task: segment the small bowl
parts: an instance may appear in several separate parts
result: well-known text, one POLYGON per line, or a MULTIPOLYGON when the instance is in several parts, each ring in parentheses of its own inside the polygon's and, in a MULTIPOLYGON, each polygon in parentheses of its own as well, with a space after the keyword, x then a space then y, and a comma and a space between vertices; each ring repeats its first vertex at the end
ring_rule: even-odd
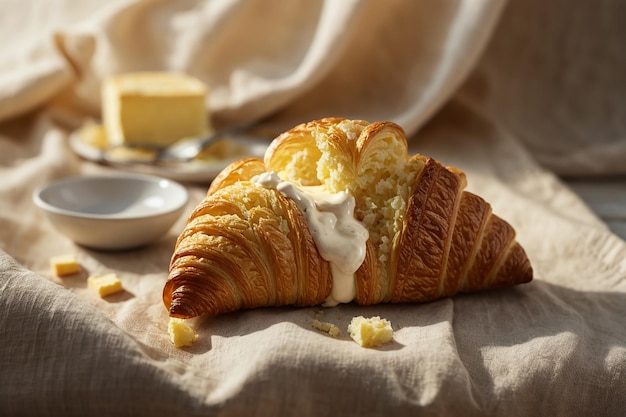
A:
POLYGON ((145 175, 125 175, 76 177, 60 180, 36 189, 33 194, 34 203, 45 213, 55 228, 78 244, 94 249, 107 250, 120 250, 136 248, 155 241, 166 233, 181 215, 189 198, 187 190, 180 184, 167 179, 145 175))

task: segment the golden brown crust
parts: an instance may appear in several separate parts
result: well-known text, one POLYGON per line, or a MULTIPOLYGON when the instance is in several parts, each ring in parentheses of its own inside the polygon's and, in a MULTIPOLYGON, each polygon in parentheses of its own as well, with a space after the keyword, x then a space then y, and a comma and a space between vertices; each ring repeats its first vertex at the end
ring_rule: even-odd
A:
POLYGON ((226 187, 240 181, 249 180, 255 176, 260 174, 266 171, 265 165, 262 160, 255 158, 247 158, 233 162, 221 171, 212 182, 208 190, 207 195, 211 195, 218 190, 226 187))
POLYGON ((453 234, 452 241, 448 258, 447 277, 443 290, 443 296, 450 296, 456 294, 459 290, 460 283, 464 281, 465 277, 481 241, 479 238, 491 214, 491 206, 480 197, 470 192, 463 192, 461 198, 457 220, 453 234))
POLYGON ((510 225, 500 218, 492 214, 489 218, 485 226, 480 242, 480 246, 472 260, 471 266, 464 281, 460 284, 460 291, 469 292, 474 291, 488 287, 495 273, 494 268, 498 263, 499 259, 507 253, 509 246, 513 243, 515 235, 515 231, 510 225))
POLYGON ((365 127, 359 137, 356 146, 359 151, 357 163, 363 165, 372 159, 373 155, 377 153, 388 153, 392 144, 389 142, 393 141, 393 146, 403 151, 401 155, 394 155, 394 157, 403 161, 408 159, 408 146, 404 130, 398 125, 392 122, 374 122, 365 127))
POLYGON ((398 263, 395 282, 390 302, 430 301, 441 297, 440 282, 445 273, 449 249, 452 236, 462 182, 458 176, 442 167, 436 160, 429 159, 415 190, 409 201, 399 245, 398 263))
POLYGON ((377 274, 376 267, 376 251, 372 244, 368 240, 366 247, 366 255, 363 263, 355 274, 355 285, 356 287, 355 302, 362 305, 367 305, 374 304, 384 296, 376 278, 377 274))
POLYGON ((532 267, 523 249, 515 239, 515 231, 507 222, 492 213, 491 206, 480 197, 464 190, 467 180, 462 171, 417 154, 409 158, 405 134, 399 126, 390 122, 371 123, 337 118, 328 118, 302 124, 278 136, 269 147, 263 159, 245 159, 229 165, 213 182, 204 201, 195 208, 177 241, 170 265, 170 274, 163 292, 163 300, 171 316, 185 318, 265 306, 296 305, 303 306, 321 304, 329 295, 333 286, 329 264, 320 256, 303 214, 294 203, 277 191, 256 186, 249 181, 265 171, 277 171, 283 179, 306 185, 321 185, 331 192, 350 190, 358 204, 354 215, 371 227, 364 262, 355 274, 356 303, 364 305, 386 302, 425 302, 459 293, 514 285, 532 280, 532 267))
POLYGON ((530 261, 521 245, 517 242, 513 242, 506 255, 503 262, 496 272, 493 281, 483 287, 484 289, 491 288, 499 288, 511 286, 518 284, 530 282, 533 276, 533 271, 530 261))
POLYGON ((322 303, 330 292, 332 284, 328 263, 320 257, 303 215, 295 203, 276 191, 253 186, 245 183, 238 183, 216 191, 198 206, 178 240, 170 264, 170 273, 163 292, 164 302, 173 317, 187 318, 202 315, 214 315, 246 308, 286 305, 308 306, 322 303), (251 199, 247 205, 230 202, 230 198, 251 199))

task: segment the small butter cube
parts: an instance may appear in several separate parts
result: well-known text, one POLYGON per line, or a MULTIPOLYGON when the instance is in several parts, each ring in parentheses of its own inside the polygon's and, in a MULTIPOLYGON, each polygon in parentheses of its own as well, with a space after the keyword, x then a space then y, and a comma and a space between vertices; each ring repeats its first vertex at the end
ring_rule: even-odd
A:
POLYGON ((88 279, 88 288, 96 293, 101 297, 105 297, 112 294, 117 293, 122 291, 123 289, 122 283, 115 273, 104 274, 106 275, 94 276, 90 276, 88 279))
POLYGON ((198 336, 196 332, 182 319, 174 318, 170 318, 168 325, 168 331, 171 341, 177 348, 186 346, 190 346, 197 340, 198 336))
POLYGON ((118 145, 158 147, 167 146, 183 138, 204 136, 208 131, 208 110, 206 106, 207 86, 196 78, 179 73, 157 72, 121 74, 107 78, 102 84, 102 118, 107 137, 110 145, 118 145))
POLYGON ((364 347, 376 347, 391 342, 393 339, 393 330, 390 322, 377 316, 369 318, 359 317, 354 317, 348 327, 348 331, 353 340, 361 346, 364 347))
POLYGON ((333 337, 337 337, 338 336, 340 332, 339 328, 335 325, 331 323, 325 322, 320 321, 315 319, 314 321, 313 319, 313 327, 317 329, 318 330, 328 333, 329 335, 333 337))
POLYGON ((50 258, 50 263, 53 273, 58 276, 64 276, 74 274, 80 272, 81 268, 74 255, 61 255, 50 258))

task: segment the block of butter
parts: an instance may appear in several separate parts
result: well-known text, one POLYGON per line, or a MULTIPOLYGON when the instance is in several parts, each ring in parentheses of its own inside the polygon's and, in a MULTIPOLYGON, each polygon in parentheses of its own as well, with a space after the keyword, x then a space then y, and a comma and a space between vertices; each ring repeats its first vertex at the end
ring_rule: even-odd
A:
POLYGON ((50 258, 50 265, 52 270, 55 275, 60 276, 65 276, 74 274, 80 272, 81 268, 74 255, 61 255, 50 258))
POLYGON ((182 138, 204 136, 209 128, 206 100, 208 89, 206 85, 196 78, 179 73, 157 72, 144 72, 142 73, 124 73, 107 78, 102 84, 102 118, 109 145, 160 147, 169 145, 182 138))
POLYGON ((115 273, 108 273, 108 274, 96 276, 92 276, 88 277, 88 288, 93 291, 101 297, 105 297, 109 295, 117 293, 122 291, 123 289, 122 283, 115 273))

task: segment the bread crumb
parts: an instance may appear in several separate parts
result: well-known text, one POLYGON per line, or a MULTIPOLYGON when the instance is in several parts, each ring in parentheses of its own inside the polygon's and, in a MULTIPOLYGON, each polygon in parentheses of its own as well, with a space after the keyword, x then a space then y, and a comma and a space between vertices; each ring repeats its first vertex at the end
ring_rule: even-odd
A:
POLYGON ((315 329, 328 333, 329 335, 333 337, 337 337, 340 333, 340 329, 335 325, 331 323, 325 322, 320 321, 315 319, 312 324, 315 329))
POLYGON ((74 255, 69 254, 65 255, 55 256, 50 259, 50 264, 52 271, 55 275, 60 277, 63 276, 72 275, 77 273, 81 271, 80 265, 74 255))
POLYGON ((174 346, 178 348, 186 346, 190 346, 198 339, 198 335, 183 319, 175 318, 170 318, 168 325, 168 332, 170 339, 174 346))
POLYGON ((363 347, 377 347, 390 342, 393 340, 393 330, 390 321, 376 316, 370 318, 366 318, 362 316, 354 317, 348 327, 348 331, 352 339, 358 344, 363 347))
POLYGON ((115 273, 110 273, 108 274, 88 277, 88 288, 93 291, 101 297, 105 297, 122 291, 123 289, 122 283, 115 273))

